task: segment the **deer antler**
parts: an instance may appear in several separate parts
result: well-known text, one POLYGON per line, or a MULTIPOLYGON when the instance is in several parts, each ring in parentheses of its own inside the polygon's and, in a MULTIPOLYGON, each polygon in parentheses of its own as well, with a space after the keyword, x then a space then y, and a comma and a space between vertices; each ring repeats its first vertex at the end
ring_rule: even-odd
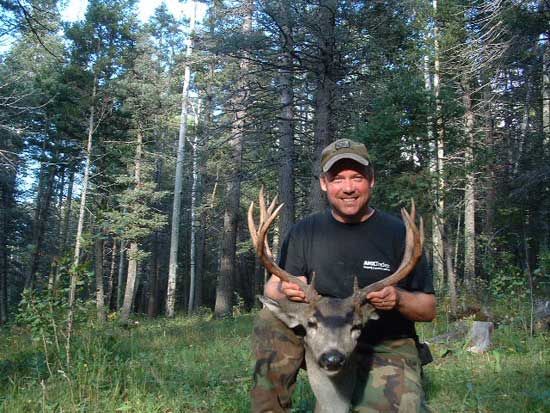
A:
POLYGON ((400 211, 406 227, 406 246, 401 263, 398 268, 394 273, 383 279, 369 285, 361 289, 357 289, 357 281, 355 284, 353 298, 358 303, 363 301, 368 293, 381 290, 385 287, 396 284, 407 276, 414 268, 422 256, 422 251, 424 240, 424 229, 422 217, 420 217, 420 229, 416 226, 415 221, 416 210, 414 200, 411 200, 411 209, 410 215, 403 207, 400 211))
POLYGON ((309 285, 297 277, 289 273, 280 267, 275 261, 267 240, 267 234, 270 227, 279 214, 284 204, 281 204, 276 207, 276 203, 277 197, 275 197, 267 209, 266 206, 263 187, 261 187, 259 195, 260 219, 258 227, 255 226, 253 214, 254 202, 251 203, 248 212, 248 224, 250 235, 256 250, 257 255, 267 271, 281 279, 282 281, 291 282, 298 285, 305 293, 307 298, 311 303, 318 296, 313 286, 313 282, 309 285))

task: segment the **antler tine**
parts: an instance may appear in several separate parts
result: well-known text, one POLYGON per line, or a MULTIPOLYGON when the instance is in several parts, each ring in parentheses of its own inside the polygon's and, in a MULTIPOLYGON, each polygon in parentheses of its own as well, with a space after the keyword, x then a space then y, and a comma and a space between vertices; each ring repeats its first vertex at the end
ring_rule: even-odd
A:
POLYGON ((271 273, 284 281, 291 282, 299 285, 304 291, 309 300, 315 297, 310 287, 300 279, 280 268, 275 262, 271 253, 267 240, 267 233, 270 227, 279 214, 284 205, 280 204, 275 209, 276 201, 276 197, 268 208, 266 208, 265 199, 263 195, 263 186, 259 195, 260 221, 257 228, 254 223, 253 213, 254 203, 252 202, 248 211, 248 221, 249 231, 258 256, 266 269, 271 273))
MULTIPOLYGON (((267 216, 267 220, 265 222, 261 222, 259 226, 258 237, 258 241, 256 244, 256 249, 258 254, 264 255, 265 251, 265 247, 267 244, 267 233, 270 227, 273 222, 278 216, 284 204, 280 204, 275 210, 273 214, 267 216)), ((272 259, 272 254, 268 254, 269 258, 272 259)))
POLYGON ((420 229, 416 226, 414 217, 416 212, 414 200, 411 200, 411 213, 407 212, 405 208, 401 208, 401 214, 406 227, 406 246, 401 263, 398 268, 394 273, 383 279, 367 286, 355 292, 354 297, 361 300, 370 292, 377 291, 387 286, 394 285, 406 277, 414 268, 422 256, 422 250, 424 239, 424 231, 422 217, 419 221, 420 229))
MULTIPOLYGON (((267 216, 271 216, 273 213, 276 206, 277 198, 278 200, 278 195, 275 195, 270 205, 267 209, 267 216)), ((266 254, 270 257, 273 257, 273 255, 266 237, 265 238, 265 243, 264 241, 265 250, 266 254)), ((264 209, 265 207, 265 202, 264 204, 264 209)), ((285 204, 281 204, 281 206, 283 205, 285 204)))
POLYGON ((255 248, 256 248, 258 234, 256 229, 253 217, 254 202, 252 201, 248 210, 247 218, 249 231, 251 237, 255 248))
POLYGON ((278 195, 275 195, 275 196, 271 202, 270 205, 267 210, 268 215, 270 215, 272 214, 274 209, 275 209, 276 203, 278 199, 278 195))
MULTIPOLYGON (((260 189, 259 198, 260 217, 260 221, 258 229, 258 233, 261 229, 262 225, 265 225, 268 216, 272 216, 271 215, 275 206, 275 202, 277 197, 275 197, 268 208, 266 208, 264 189, 263 184, 260 189)), ((273 255, 266 237, 264 244, 266 256, 270 257, 274 256, 273 255)))

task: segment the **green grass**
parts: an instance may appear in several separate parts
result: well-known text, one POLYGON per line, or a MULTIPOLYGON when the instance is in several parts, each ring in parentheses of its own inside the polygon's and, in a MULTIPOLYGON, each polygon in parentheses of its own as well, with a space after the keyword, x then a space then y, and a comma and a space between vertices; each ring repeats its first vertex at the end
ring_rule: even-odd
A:
MULTIPOLYGON (((102 326, 83 326, 75 338, 72 370, 64 371, 53 355, 53 346, 49 346, 50 375, 41 341, 33 341, 27 329, 16 327, 4 328, 0 335, 0 412, 249 412, 248 392, 251 385, 252 362, 249 341, 253 315, 243 315, 234 320, 212 320, 200 317, 150 320, 143 320, 129 329, 123 329, 113 322, 102 326)), ((465 352, 463 342, 432 346, 435 361, 426 368, 426 390, 429 404, 434 412, 462 412, 529 413, 550 411, 550 363, 549 336, 541 335, 530 338, 521 327, 511 323, 495 329, 493 350, 483 356, 465 352)), ((294 412, 310 412, 314 403, 304 374, 300 374, 294 412)), ((446 329, 446 321, 440 319, 435 323, 421 326, 420 336, 426 338, 446 329)))

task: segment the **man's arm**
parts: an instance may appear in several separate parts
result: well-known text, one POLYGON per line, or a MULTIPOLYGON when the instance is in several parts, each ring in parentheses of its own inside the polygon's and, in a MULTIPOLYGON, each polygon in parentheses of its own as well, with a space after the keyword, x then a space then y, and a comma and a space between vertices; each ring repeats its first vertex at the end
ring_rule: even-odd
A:
POLYGON ((435 318, 436 312, 436 300, 434 294, 419 292, 411 292, 391 286, 376 292, 372 292, 367 295, 367 298, 374 307, 378 310, 390 310, 395 308, 403 314, 404 316, 412 321, 431 321, 435 318))
MULTIPOLYGON (((271 276, 264 287, 264 295, 269 298, 276 300, 278 300, 286 298, 293 301, 302 302, 306 302, 305 294, 298 285, 293 283, 282 281, 277 276, 271 275, 271 276)), ((307 283, 306 277, 301 276, 300 279, 307 283)))

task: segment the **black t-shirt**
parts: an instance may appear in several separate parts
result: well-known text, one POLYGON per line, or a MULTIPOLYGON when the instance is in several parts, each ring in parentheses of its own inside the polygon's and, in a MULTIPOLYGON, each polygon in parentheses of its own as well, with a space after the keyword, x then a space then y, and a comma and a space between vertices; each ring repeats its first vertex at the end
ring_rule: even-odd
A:
MULTIPOLYGON (((405 227, 402 220, 377 210, 367 221, 356 224, 345 224, 337 221, 328 210, 306 218, 293 226, 281 247, 280 266, 290 273, 297 276, 304 275, 311 281, 311 275, 315 272, 315 288, 322 295, 343 298, 350 296, 353 292, 354 277, 358 278, 359 286, 363 287, 386 277, 395 272, 401 262, 405 246, 405 227)), ((379 311, 380 319, 369 321, 360 339, 370 343, 375 343, 386 339, 410 337, 415 337, 414 322, 407 319, 397 310, 379 311)), ((399 283, 398 287, 411 291, 434 293, 433 280, 424 256, 411 274, 399 283)))

